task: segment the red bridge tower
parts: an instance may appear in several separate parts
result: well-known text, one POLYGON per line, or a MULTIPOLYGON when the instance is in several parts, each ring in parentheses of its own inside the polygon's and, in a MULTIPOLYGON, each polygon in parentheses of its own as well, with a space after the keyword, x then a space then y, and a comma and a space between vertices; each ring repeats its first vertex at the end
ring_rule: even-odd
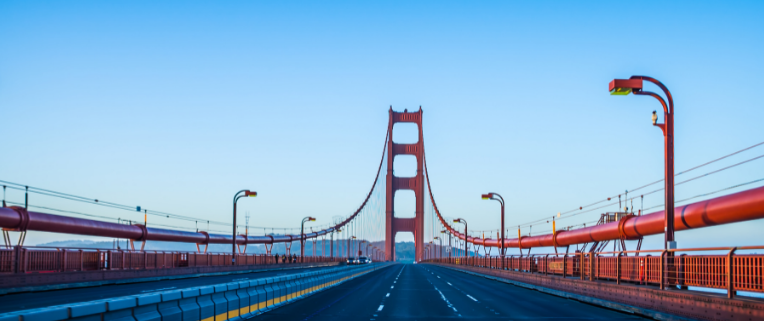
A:
POLYGON ((390 107, 388 133, 389 137, 387 149, 388 153, 386 183, 386 223, 385 246, 385 260, 392 261, 395 257, 395 235, 399 232, 410 232, 414 233, 415 253, 415 260, 419 261, 423 258, 424 196, 423 154, 422 115, 421 106, 418 112, 394 112, 390 107), (416 201, 415 218, 394 218, 394 198, 396 190, 408 190, 414 190, 416 201), (418 127, 418 142, 413 144, 397 144, 393 142, 393 128, 395 123, 405 123, 403 122, 415 123, 418 127), (417 171, 415 177, 396 177, 393 173, 393 165, 396 155, 414 155, 417 160, 417 171))

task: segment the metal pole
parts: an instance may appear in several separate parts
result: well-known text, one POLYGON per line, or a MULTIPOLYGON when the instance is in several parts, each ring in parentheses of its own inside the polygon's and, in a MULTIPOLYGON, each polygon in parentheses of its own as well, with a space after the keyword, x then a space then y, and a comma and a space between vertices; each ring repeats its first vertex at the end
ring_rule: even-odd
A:
POLYGON ((448 257, 451 258, 453 254, 452 237, 452 233, 449 233, 449 248, 448 257))
POLYGON ((303 263, 304 263, 304 246, 305 242, 304 227, 305 219, 303 219, 301 223, 301 231, 300 235, 301 249, 300 262, 303 263))
POLYGON ((236 233, 237 211, 237 202, 239 198, 239 196, 238 195, 243 191, 238 191, 240 192, 237 192, 234 198, 233 206, 233 210, 232 243, 232 265, 235 265, 236 249, 236 233))
POLYGON ((236 224, 237 220, 237 203, 238 199, 242 197, 249 196, 253 197, 258 194, 255 192, 251 192, 248 190, 241 190, 234 195, 233 204, 233 209, 232 244, 232 265, 235 265, 236 251, 236 234, 237 228, 236 224), (244 195, 240 195, 241 193, 245 193, 244 195))
MULTIPOLYGON (((642 95, 651 96, 657 99, 661 103, 664 110, 664 124, 653 124, 662 129, 664 136, 664 204, 664 250, 676 249, 674 218, 675 218, 674 189, 674 108, 672 95, 665 85, 659 81, 651 77, 643 76, 632 76, 631 79, 635 79, 646 80, 658 86, 664 93, 668 101, 668 105, 658 94, 652 92, 644 91, 640 89, 632 92, 636 95, 642 95)), ((674 257, 674 251, 666 253, 666 261, 667 269, 663 272, 671 274, 674 273, 673 265, 674 257)))

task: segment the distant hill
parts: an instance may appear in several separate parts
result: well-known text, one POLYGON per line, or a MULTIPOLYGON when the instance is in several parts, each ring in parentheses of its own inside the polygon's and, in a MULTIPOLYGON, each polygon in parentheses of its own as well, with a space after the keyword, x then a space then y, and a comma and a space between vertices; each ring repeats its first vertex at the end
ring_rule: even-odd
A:
MULTIPOLYGON (((45 243, 36 245, 42 247, 90 248, 93 249, 115 249, 119 248, 126 249, 129 245, 125 240, 115 241, 68 240, 45 243)), ((154 251, 165 251, 196 252, 196 244, 171 242, 149 241, 144 249, 154 251)), ((414 242, 397 242, 395 247, 397 261, 406 262, 413 262, 414 258, 414 242)), ((231 245, 221 244, 211 244, 207 250, 208 252, 215 253, 223 252, 230 253, 231 249, 231 245)), ((248 245, 246 253, 262 254, 266 253, 265 249, 263 245, 248 245)), ((286 248, 284 244, 277 244, 273 246, 272 254, 282 254, 286 252, 286 248)), ((296 241, 291 248, 291 253, 300 254, 300 245, 296 241)), ((306 244, 306 254, 312 254, 313 248, 313 243, 309 240, 306 244)), ((317 254, 320 255, 323 248, 322 241, 316 241, 317 254)), ((347 240, 342 240, 342 253, 347 254, 346 250, 347 240)), ((374 242, 374 245, 380 248, 384 246, 383 242, 374 242)), ((141 242, 135 242, 136 249, 140 248, 141 242)), ((327 240, 326 248, 328 256, 328 249, 329 243, 327 240)), ((357 245, 353 244, 353 248, 357 249, 357 245)), ((335 241, 335 246, 340 242, 341 241, 335 241)), ((201 245, 202 251, 204 250, 203 245, 201 245)), ((337 251, 335 247, 335 255, 337 251)))

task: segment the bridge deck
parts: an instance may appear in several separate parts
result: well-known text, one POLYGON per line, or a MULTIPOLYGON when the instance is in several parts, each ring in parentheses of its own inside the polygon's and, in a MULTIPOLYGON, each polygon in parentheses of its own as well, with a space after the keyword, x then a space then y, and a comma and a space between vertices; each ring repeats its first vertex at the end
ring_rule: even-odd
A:
POLYGON ((605 320, 637 320, 641 317, 602 308, 483 278, 469 275, 433 265, 407 265, 394 266, 374 272, 305 299, 261 315, 257 319, 272 320, 441 320, 451 318, 478 318, 482 320, 497 320, 539 318, 561 318, 605 320))

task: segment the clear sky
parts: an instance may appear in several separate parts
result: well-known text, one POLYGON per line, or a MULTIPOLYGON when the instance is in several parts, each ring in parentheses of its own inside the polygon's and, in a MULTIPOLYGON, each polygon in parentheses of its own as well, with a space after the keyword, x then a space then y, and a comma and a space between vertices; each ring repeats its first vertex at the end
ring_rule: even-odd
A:
MULTIPOLYGON (((674 94, 676 109, 676 172, 764 141, 764 98, 760 95, 764 70, 764 1, 641 1, 637 3, 537 1, 460 2, 204 2, 2 1, 0 7, 0 140, 5 154, 0 161, 0 179, 38 187, 190 216, 230 221, 232 194, 245 187, 259 191, 258 199, 240 201, 240 213, 250 212, 255 226, 298 226, 302 216, 315 215, 319 224, 352 212, 362 201, 372 183, 382 149, 390 104, 396 110, 423 108, 425 141, 435 199, 445 215, 465 217, 476 230, 497 228, 499 205, 479 200, 480 193, 499 192, 506 198, 508 227, 563 212, 662 178, 663 149, 661 132, 650 125, 650 113, 661 107, 652 97, 609 96, 608 81, 641 73, 662 80, 674 94)), ((677 234, 680 246, 760 244, 764 222, 756 221, 677 234)), ((764 177, 763 158, 677 187, 678 200, 764 177)), ((32 204, 139 220, 143 215, 33 195, 32 204)), ((689 174, 688 178, 764 154, 762 146, 689 174)), ((27 238, 32 244, 72 237, 36 233, 27 238)), ((597 220, 599 211, 560 222, 561 226, 597 220)), ((396 162, 396 172, 403 176, 415 170, 411 161, 396 162)), ((403 142, 416 140, 415 133, 402 127, 395 135, 403 142)), ((645 208, 662 204, 661 193, 645 198, 645 208)), ((8 201, 23 202, 23 193, 8 191, 8 201)), ((412 197, 401 197, 400 210, 413 207, 412 197)), ((161 223, 193 228, 193 224, 155 219, 161 223)), ((533 227, 533 234, 552 231, 548 224, 533 227)), ((659 247, 663 237, 652 237, 645 247, 659 247)), ((758 182, 726 193, 764 185, 758 182)))

